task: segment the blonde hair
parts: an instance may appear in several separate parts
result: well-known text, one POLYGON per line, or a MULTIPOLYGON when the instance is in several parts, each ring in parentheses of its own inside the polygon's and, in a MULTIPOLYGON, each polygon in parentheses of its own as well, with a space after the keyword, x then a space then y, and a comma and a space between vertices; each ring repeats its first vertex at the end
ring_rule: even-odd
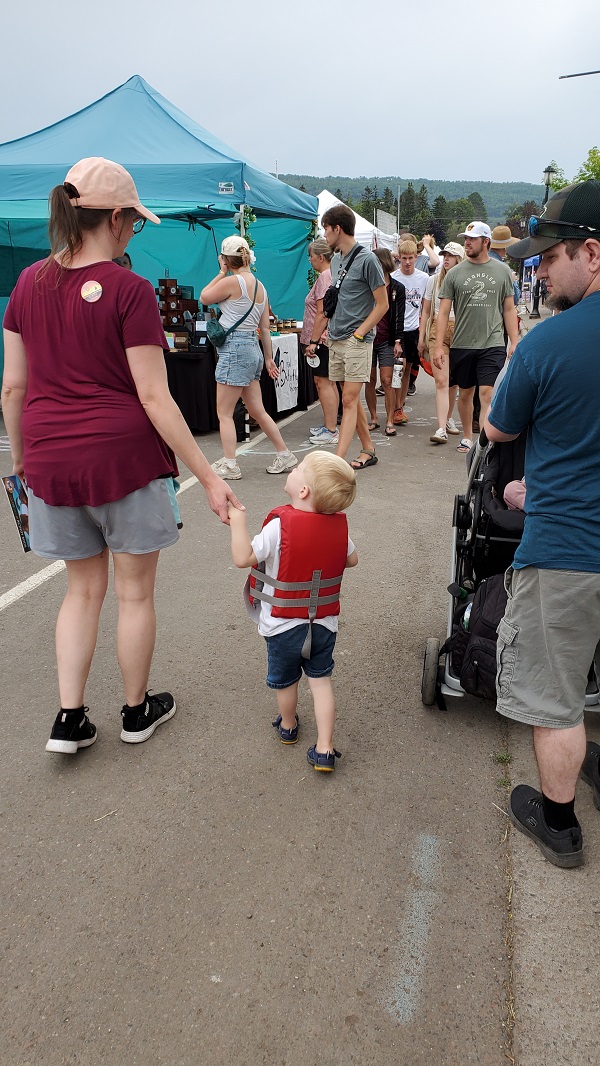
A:
POLYGON ((327 262, 331 262, 334 253, 332 248, 328 244, 324 237, 317 238, 309 244, 309 253, 312 253, 318 256, 323 256, 327 262))
POLYGON ((412 241, 404 240, 399 244, 398 249, 398 253, 401 255, 417 255, 417 245, 412 241))
POLYGON ((332 514, 346 510, 354 501, 356 493, 356 478, 353 468, 341 457, 323 451, 315 451, 308 454, 303 461, 307 477, 307 482, 311 495, 311 500, 315 513, 332 514))
POLYGON ((228 255, 221 255, 230 269, 238 269, 250 266, 251 260, 250 251, 242 245, 239 250, 239 254, 234 256, 228 255))

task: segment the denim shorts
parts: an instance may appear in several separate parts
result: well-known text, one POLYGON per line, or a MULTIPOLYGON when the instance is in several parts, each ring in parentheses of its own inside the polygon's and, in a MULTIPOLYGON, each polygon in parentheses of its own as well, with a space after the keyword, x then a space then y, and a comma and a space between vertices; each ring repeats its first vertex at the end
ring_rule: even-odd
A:
POLYGON ((179 533, 166 478, 160 478, 118 500, 100 506, 57 506, 46 504, 29 489, 29 509, 31 546, 35 554, 43 557, 68 561, 84 560, 99 554, 107 547, 114 553, 145 554, 170 546, 178 541, 179 533))
POLYGON ((218 361, 215 373, 216 383, 240 387, 246 387, 254 380, 260 379, 264 363, 263 356, 255 331, 246 331, 239 329, 229 334, 222 347, 218 349, 218 361))
POLYGON ((284 689, 297 683, 300 679, 303 671, 308 677, 317 678, 330 676, 334 668, 333 651, 336 641, 337 634, 324 626, 314 623, 312 629, 312 638, 311 655, 310 660, 302 659, 301 651, 308 631, 308 624, 301 624, 274 636, 266 637, 268 652, 268 672, 266 680, 267 686, 273 689, 284 689))

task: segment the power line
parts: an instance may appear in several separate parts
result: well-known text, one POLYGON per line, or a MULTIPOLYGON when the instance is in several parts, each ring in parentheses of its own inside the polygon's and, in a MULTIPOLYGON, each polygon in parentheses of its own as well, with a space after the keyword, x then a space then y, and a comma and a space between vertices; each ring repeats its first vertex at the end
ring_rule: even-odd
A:
POLYGON ((593 71, 583 72, 566 75, 559 76, 559 80, 570 78, 600 74, 600 70, 593 71))

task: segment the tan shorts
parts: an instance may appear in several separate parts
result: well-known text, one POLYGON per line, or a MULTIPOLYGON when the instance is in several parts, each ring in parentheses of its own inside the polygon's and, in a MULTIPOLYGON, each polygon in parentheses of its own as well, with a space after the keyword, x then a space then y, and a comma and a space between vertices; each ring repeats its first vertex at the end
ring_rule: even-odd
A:
POLYGON ((333 381, 366 382, 370 381, 373 343, 359 341, 353 336, 340 340, 329 340, 329 378, 333 381))
MULTIPOLYGON (((454 334, 455 321, 453 319, 449 321, 443 344, 444 353, 449 361, 449 354, 454 334)), ((428 344, 429 360, 433 364, 433 354, 435 349, 435 345, 437 329, 437 320, 435 317, 430 328, 428 344)))
POLYGON ((508 595, 506 612, 498 627, 497 654, 497 709, 502 715, 529 725, 551 728, 571 728, 582 723, 588 672, 600 638, 600 573, 548 570, 527 567, 516 570, 508 569, 505 575, 505 585, 508 595))

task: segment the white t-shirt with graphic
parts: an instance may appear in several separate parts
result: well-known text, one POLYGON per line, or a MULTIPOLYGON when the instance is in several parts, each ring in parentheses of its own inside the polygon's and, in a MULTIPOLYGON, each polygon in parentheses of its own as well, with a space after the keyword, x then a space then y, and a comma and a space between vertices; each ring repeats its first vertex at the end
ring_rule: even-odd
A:
POLYGON ((422 301, 424 297, 429 277, 427 273, 415 269, 411 275, 404 275, 400 269, 393 272, 390 276, 405 286, 406 294, 406 303, 404 321, 404 330, 407 332, 418 329, 422 301))

